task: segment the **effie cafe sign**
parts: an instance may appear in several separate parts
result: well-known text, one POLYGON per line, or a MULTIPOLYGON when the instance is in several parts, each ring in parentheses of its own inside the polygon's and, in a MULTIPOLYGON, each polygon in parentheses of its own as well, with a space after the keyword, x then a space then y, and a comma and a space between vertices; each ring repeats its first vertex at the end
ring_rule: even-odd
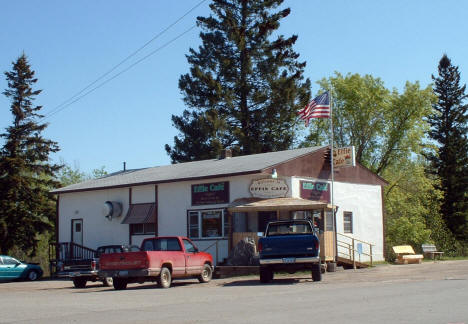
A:
POLYGON ((200 205, 221 204, 229 202, 229 181, 224 182, 210 183, 199 184, 195 184, 191 186, 191 195, 192 205, 200 205))
POLYGON ((304 199, 315 201, 319 201, 330 202, 330 187, 329 183, 325 182, 305 181, 300 181, 300 197, 304 199))
POLYGON ((276 198, 285 197, 289 190, 287 185, 284 180, 278 179, 259 179, 253 181, 249 188, 250 193, 253 197, 262 198, 276 198))

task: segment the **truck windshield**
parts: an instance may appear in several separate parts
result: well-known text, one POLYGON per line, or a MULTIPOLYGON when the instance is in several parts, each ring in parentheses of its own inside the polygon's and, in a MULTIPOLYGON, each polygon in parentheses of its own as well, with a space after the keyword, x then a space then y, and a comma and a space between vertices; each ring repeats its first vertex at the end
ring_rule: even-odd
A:
POLYGON ((309 223, 283 223, 279 224, 270 224, 268 228, 267 236, 282 235, 299 235, 301 234, 312 233, 312 229, 309 223))

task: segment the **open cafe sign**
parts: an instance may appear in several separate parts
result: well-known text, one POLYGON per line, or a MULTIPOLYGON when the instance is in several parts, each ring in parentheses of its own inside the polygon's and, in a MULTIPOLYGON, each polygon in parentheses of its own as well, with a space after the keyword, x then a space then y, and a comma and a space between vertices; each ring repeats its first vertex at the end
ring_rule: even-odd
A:
POLYGON ((355 151, 354 146, 348 146, 350 147, 336 148, 333 151, 333 164, 335 168, 351 166, 355 166, 356 165, 355 160, 355 151))

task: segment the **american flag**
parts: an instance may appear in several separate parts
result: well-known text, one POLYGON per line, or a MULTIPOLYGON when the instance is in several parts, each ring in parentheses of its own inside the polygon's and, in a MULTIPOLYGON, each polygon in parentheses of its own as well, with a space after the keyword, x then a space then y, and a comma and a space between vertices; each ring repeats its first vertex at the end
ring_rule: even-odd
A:
POLYGON ((328 91, 323 93, 315 98, 308 104, 302 109, 298 113, 299 117, 305 121, 307 127, 311 118, 330 118, 330 110, 329 95, 328 91))

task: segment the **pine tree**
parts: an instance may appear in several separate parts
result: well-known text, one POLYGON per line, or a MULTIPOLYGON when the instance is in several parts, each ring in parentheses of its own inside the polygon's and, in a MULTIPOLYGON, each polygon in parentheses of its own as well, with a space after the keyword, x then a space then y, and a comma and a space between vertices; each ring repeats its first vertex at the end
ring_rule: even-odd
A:
POLYGON ((434 91, 438 98, 437 104, 433 105, 435 113, 428 118, 431 128, 429 135, 438 145, 438 154, 428 152, 427 156, 431 164, 430 172, 438 176, 441 181, 440 189, 443 193, 441 212, 448 227, 458 239, 468 240, 468 141, 467 137, 468 125, 468 118, 467 113, 468 105, 464 103, 467 97, 465 93, 465 85, 460 86, 460 74, 457 66, 453 66, 450 59, 444 54, 439 63, 437 77, 431 76, 434 81, 434 91))
POLYGON ((49 154, 59 150, 57 143, 42 137, 41 132, 48 126, 38 121, 42 116, 38 113, 42 106, 34 106, 33 102, 41 90, 34 90, 32 87, 37 81, 24 53, 13 64, 12 71, 5 73, 8 84, 8 88, 2 93, 11 100, 11 110, 13 117, 13 124, 6 128, 6 133, 0 135, 6 141, 0 152, 0 253, 7 253, 14 246, 34 254, 37 246, 37 234, 42 233, 50 229, 55 215, 55 205, 49 190, 59 185, 53 178, 61 166, 49 163, 49 154))
POLYGON ((166 144, 166 149, 173 162, 196 160, 217 156, 223 147, 232 146, 237 154, 249 154, 287 149, 291 147, 295 137, 296 111, 303 107, 310 97, 310 81, 303 78, 305 62, 298 62, 299 55, 293 49, 297 36, 288 37, 278 36, 272 41, 273 33, 278 30, 281 20, 289 15, 290 9, 278 9, 284 0, 214 0, 210 6, 213 15, 206 17, 198 17, 197 22, 202 30, 200 35, 202 43, 198 50, 190 49, 187 59, 191 66, 190 72, 181 76, 179 80, 179 87, 184 97, 184 101, 188 108, 181 117, 173 116, 171 120, 180 133, 179 137, 175 137, 173 148, 166 144))

